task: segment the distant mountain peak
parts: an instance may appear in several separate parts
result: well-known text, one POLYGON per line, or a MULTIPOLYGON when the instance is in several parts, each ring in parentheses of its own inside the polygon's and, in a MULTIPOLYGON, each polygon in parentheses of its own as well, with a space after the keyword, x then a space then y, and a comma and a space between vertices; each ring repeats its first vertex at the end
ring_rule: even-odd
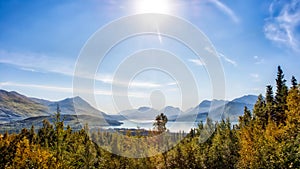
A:
POLYGON ((249 94, 250 95, 245 95, 238 98, 233 99, 232 102, 236 102, 250 104, 255 104, 255 101, 256 103, 258 97, 257 95, 253 95, 249 94))
POLYGON ((203 100, 198 106, 199 107, 206 107, 210 106, 211 102, 212 101, 207 100, 203 100))
POLYGON ((229 101, 224 100, 212 99, 214 100, 209 101, 211 100, 204 100, 196 107, 207 107, 219 105, 225 104, 229 101))
POLYGON ((42 104, 36 102, 25 96, 18 93, 14 91, 8 92, 10 91, 0 90, 0 121, 4 121, 5 122, 9 121, 14 120, 14 117, 18 117, 23 118, 27 117, 43 115, 47 115, 48 114, 47 109, 47 107, 42 104))
POLYGON ((70 98, 70 99, 82 101, 86 101, 84 99, 79 96, 74 96, 76 97, 70 98))
POLYGON ((138 111, 144 112, 142 111, 147 111, 151 109, 152 109, 152 108, 144 106, 141 107, 140 108, 139 106, 138 111))
POLYGON ((163 109, 180 109, 178 107, 168 106, 167 106, 163 109))

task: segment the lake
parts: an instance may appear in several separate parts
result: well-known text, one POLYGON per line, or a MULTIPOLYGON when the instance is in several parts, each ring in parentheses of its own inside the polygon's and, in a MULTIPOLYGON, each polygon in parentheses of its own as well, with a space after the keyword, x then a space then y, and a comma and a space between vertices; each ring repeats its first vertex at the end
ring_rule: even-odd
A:
MULTIPOLYGON (((106 129, 122 128, 131 129, 137 129, 137 128, 149 130, 149 129, 153 129, 153 125, 154 121, 137 121, 125 120, 123 121, 119 121, 123 123, 123 124, 119 126, 113 126, 103 127, 106 129)), ((170 121, 168 122, 167 123, 167 129, 172 132, 176 132, 183 131, 186 133, 188 133, 189 132, 191 128, 195 128, 199 125, 198 124, 197 122, 180 122, 170 121)), ((233 125, 237 125, 239 123, 237 122, 231 122, 231 127, 233 127, 233 125)))
MULTIPOLYGON (((112 126, 104 127, 107 129, 112 128, 110 129, 117 128, 122 128, 135 129, 139 128, 149 130, 149 129, 153 129, 153 125, 154 121, 141 121, 137 122, 135 121, 125 120, 120 122, 124 123, 123 124, 119 126, 112 126)), ((197 127, 197 123, 195 122, 175 122, 171 121, 167 123, 167 129, 168 129, 172 132, 176 132, 183 131, 186 133, 190 131, 191 128, 193 128, 197 127)))

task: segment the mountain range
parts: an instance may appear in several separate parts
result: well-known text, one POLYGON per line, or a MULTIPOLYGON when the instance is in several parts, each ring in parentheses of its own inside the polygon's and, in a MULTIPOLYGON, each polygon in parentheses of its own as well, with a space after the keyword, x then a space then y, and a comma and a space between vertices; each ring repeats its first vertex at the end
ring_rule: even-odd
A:
POLYGON ((57 110, 58 104, 62 116, 61 117, 64 121, 65 125, 69 125, 73 128, 80 128, 80 126, 87 123, 91 126, 117 126, 123 124, 105 113, 98 110, 93 107, 88 103, 80 97, 68 98, 60 101, 54 102, 46 100, 36 98, 32 98, 25 96, 13 91, 9 92, 4 90, 0 90, 0 131, 7 130, 11 131, 15 129, 17 130, 21 128, 30 128, 32 124, 37 127, 42 126, 42 122, 46 119, 53 123, 54 120, 54 116, 57 110))
POLYGON ((128 119, 132 121, 152 121, 158 114, 163 113, 167 116, 169 121, 188 122, 196 122, 205 121, 207 117, 208 117, 214 121, 217 121, 223 118, 224 119, 229 118, 231 122, 238 122, 238 117, 243 115, 244 111, 244 107, 247 106, 248 109, 252 110, 256 101, 258 96, 254 95, 246 95, 239 98, 233 99, 232 101, 220 100, 203 100, 200 104, 185 111, 183 111, 176 107, 168 106, 160 110, 158 110, 148 107, 141 107, 137 109, 132 109, 119 112, 119 114, 112 117, 121 121, 128 119))
POLYGON ((0 131, 24 128, 29 128, 33 125, 38 127, 42 125, 43 120, 46 119, 52 122, 54 121, 54 114, 57 110, 57 105, 59 105, 62 117, 66 125, 69 125, 73 128, 80 128, 82 124, 88 123, 90 127, 97 126, 117 126, 123 124, 120 121, 128 120, 133 121, 153 121, 158 114, 163 113, 168 117, 169 121, 192 122, 204 121, 208 117, 215 121, 225 118, 230 118, 231 122, 236 122, 239 116, 243 115, 243 110, 246 105, 251 111, 258 97, 254 95, 246 95, 229 101, 223 100, 203 100, 200 104, 185 111, 183 111, 176 107, 168 106, 160 110, 158 110, 148 107, 142 107, 135 109, 125 110, 120 112, 116 115, 109 115, 93 107, 87 102, 78 96, 73 98, 67 98, 63 100, 55 102, 37 98, 31 98, 13 91, 9 92, 4 90, 0 90, 0 131))

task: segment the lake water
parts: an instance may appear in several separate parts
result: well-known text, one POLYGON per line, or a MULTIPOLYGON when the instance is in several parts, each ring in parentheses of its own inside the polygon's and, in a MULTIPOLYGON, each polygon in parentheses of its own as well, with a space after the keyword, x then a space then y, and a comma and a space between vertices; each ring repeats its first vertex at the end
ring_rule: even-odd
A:
MULTIPOLYGON (((117 128, 136 129, 138 128, 143 129, 150 130, 148 129, 153 129, 153 125, 154 121, 143 121, 135 122, 137 121, 124 120, 122 125, 118 126, 109 126, 104 128, 108 129, 110 128, 112 129, 117 128)), ((172 122, 167 122, 167 129, 172 132, 179 132, 179 131, 187 133, 189 132, 191 128, 197 128, 198 124, 197 122, 176 122, 170 121, 172 122)), ((231 122, 231 128, 234 125, 239 124, 236 122, 231 122)))
MULTIPOLYGON (((139 122, 127 120, 125 120, 120 122, 124 123, 123 124, 119 126, 112 126, 106 127, 106 129, 111 128, 122 128, 135 129, 139 128, 149 130, 149 129, 153 129, 153 125, 154 121, 147 121, 139 122)), ((171 132, 175 132, 184 131, 185 133, 189 132, 191 128, 193 128, 197 127, 197 123, 189 122, 168 122, 166 126, 171 132)))

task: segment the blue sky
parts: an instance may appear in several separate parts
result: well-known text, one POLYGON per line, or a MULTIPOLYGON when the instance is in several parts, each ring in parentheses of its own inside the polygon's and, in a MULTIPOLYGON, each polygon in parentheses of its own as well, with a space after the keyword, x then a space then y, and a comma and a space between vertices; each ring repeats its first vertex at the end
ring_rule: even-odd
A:
MULTIPOLYGON (((98 1, 94 0, 82 1, 28 1, 14 0, 12 1, 0 1, 0 89, 13 90, 29 96, 53 100, 58 100, 68 97, 72 97, 73 76, 77 58, 82 48, 89 38, 100 28, 121 17, 148 12, 164 13, 180 17, 192 23, 208 37, 217 51, 223 66, 226 82, 226 99, 232 99, 247 94, 256 94, 263 93, 267 84, 275 85, 275 81, 277 65, 282 65, 288 85, 292 75, 299 79, 300 75, 300 0, 273 0, 248 0, 240 1, 226 0, 222 1, 216 0, 193 0, 189 1, 179 0, 127 0, 116 0, 98 1)), ((97 78, 95 82, 95 95, 97 108, 106 112, 112 113, 116 112, 111 95, 111 85, 113 74, 125 57, 139 50, 150 48, 157 48, 167 50, 177 55, 195 75, 198 87, 199 100, 191 101, 190 107, 204 99, 212 99, 212 94, 210 80, 203 63, 190 51, 181 44, 173 39, 154 35, 144 35, 130 38, 115 46, 113 50, 106 55, 97 72, 97 78)), ((146 106, 151 106, 151 97, 161 99, 163 93, 164 105, 181 106, 180 90, 172 78, 165 73, 153 70, 149 70, 139 74, 133 79, 129 90, 129 99, 133 107, 146 106), (156 95, 151 95, 154 91, 161 91, 156 95)))

